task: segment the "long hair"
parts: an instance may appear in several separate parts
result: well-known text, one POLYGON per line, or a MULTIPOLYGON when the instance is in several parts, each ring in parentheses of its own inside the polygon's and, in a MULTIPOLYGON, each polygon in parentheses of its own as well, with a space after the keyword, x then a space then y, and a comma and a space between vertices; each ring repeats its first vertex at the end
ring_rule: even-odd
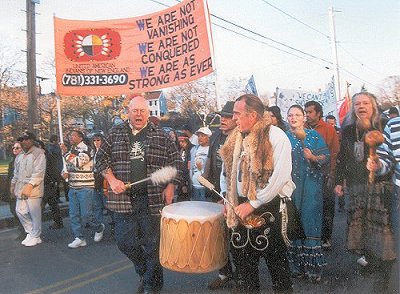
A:
POLYGON ((354 105, 356 100, 358 96, 364 95, 368 97, 372 105, 373 109, 373 111, 371 119, 371 124, 373 128, 381 130, 380 115, 378 108, 378 106, 376 100, 376 96, 371 93, 364 91, 366 92, 361 92, 357 93, 352 96, 352 102, 351 107, 349 111, 346 115, 344 119, 342 124, 342 128, 344 128, 350 125, 355 125, 357 120, 357 115, 356 117, 354 105))

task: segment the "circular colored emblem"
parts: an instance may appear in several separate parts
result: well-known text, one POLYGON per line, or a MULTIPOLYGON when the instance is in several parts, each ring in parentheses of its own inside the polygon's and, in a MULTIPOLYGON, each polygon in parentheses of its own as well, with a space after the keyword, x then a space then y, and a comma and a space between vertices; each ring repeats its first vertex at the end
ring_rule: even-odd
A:
POLYGON ((89 55, 90 56, 95 56, 101 54, 101 53, 104 47, 105 48, 102 40, 99 36, 95 35, 91 35, 84 37, 84 39, 82 41, 82 48, 85 54, 89 55))

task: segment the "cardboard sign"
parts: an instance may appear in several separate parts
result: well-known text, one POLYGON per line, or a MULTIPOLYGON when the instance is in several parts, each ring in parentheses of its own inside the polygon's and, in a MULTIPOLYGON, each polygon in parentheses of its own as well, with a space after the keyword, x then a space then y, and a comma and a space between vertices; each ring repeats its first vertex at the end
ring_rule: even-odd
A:
POLYGON ((192 81, 213 72, 213 65, 211 47, 211 34, 208 8, 203 0, 187 0, 165 10, 156 13, 134 18, 94 21, 68 20, 54 17, 57 90, 58 95, 116 95, 146 92, 169 87, 192 81))

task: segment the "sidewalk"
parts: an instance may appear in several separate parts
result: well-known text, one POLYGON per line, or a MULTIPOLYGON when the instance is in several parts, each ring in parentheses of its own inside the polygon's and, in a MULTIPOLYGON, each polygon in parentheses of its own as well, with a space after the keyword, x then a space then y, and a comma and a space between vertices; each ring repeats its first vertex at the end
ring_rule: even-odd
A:
MULTIPOLYGON (((10 211, 9 206, 10 205, 6 202, 0 201, 0 229, 10 228, 16 226, 15 221, 13 216, 10 211)), ((62 218, 68 216, 68 202, 66 201, 64 196, 61 196, 60 199, 63 203, 59 203, 60 210, 62 218)), ((51 220, 51 212, 50 208, 47 204, 44 212, 42 220, 45 221, 51 220)))

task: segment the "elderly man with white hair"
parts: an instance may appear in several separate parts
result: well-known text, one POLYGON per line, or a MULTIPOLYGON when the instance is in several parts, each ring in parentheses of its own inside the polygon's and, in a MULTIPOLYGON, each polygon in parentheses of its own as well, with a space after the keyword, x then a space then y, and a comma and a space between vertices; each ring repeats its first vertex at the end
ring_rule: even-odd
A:
POLYGON ((176 145, 161 128, 149 121, 149 104, 143 96, 136 96, 129 103, 128 120, 124 123, 116 126, 111 130, 96 154, 96 170, 102 174, 109 184, 110 188, 108 193, 107 208, 113 211, 115 226, 115 236, 118 247, 133 263, 141 281, 136 293, 159 293, 163 286, 163 274, 159 259, 160 223, 160 211, 164 205, 172 203, 175 187, 179 182, 180 177, 162 186, 151 182, 145 182, 127 188, 126 183, 134 183, 149 177, 154 172, 164 167, 169 166, 175 167, 178 171, 182 171, 183 164, 176 145))

